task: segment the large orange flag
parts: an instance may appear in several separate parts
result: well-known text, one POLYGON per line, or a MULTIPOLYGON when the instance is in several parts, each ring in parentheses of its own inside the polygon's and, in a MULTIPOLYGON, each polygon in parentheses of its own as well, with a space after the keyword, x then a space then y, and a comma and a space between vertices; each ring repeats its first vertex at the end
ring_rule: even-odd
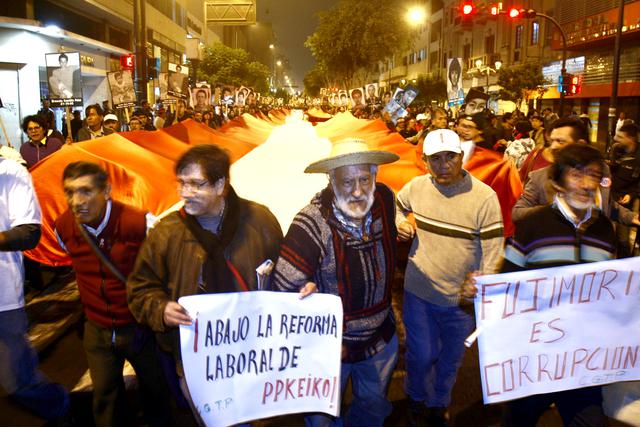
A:
MULTIPOLYGON (((311 162, 327 156, 330 150, 330 143, 346 137, 363 137, 372 147, 393 152, 400 156, 400 161, 380 167, 378 179, 397 191, 412 178, 425 172, 424 165, 420 158, 420 148, 407 143, 399 134, 389 131, 382 121, 357 119, 349 113, 342 113, 311 128, 311 124, 290 118, 286 110, 271 111, 268 116, 254 117, 246 114, 231 121, 219 130, 213 130, 199 123, 189 120, 161 130, 126 132, 66 146, 34 166, 31 171, 43 214, 43 234, 38 248, 25 253, 32 259, 50 265, 67 265, 71 262, 58 245, 53 228, 54 221, 67 207, 62 188, 62 172, 69 163, 81 160, 99 163, 109 174, 113 198, 157 215, 175 206, 179 199, 175 190, 174 162, 192 145, 205 143, 220 145, 229 151, 232 162, 231 184, 243 195, 266 205, 275 212, 285 232, 294 213, 305 205, 317 191, 326 185, 326 177, 305 177, 304 168, 311 162), (262 148, 253 152, 255 148, 264 144, 262 148)), ((495 153, 477 148, 476 153, 465 167, 474 175, 489 185, 497 192, 502 208, 507 233, 513 233, 510 212, 521 191, 517 171, 495 153)))

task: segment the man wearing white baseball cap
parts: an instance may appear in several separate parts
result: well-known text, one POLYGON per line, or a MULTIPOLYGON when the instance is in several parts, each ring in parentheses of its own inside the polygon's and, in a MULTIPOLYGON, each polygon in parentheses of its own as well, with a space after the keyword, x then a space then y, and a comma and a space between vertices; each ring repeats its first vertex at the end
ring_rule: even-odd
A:
POLYGON ((110 129, 115 132, 119 132, 120 130, 119 122, 118 118, 115 114, 111 113, 104 115, 104 117, 103 126, 110 129))
POLYGON ((397 196, 396 222, 400 239, 404 241, 413 239, 404 281, 403 319, 406 330, 406 391, 410 399, 410 425, 422 425, 425 421, 434 426, 446 426, 451 394, 464 353, 464 340, 474 329, 473 306, 460 298, 461 287, 467 274, 478 271, 485 275, 499 271, 503 255, 503 223, 497 195, 490 187, 473 177, 462 168, 463 154, 458 134, 450 130, 438 129, 426 134, 422 156, 430 173, 414 178, 401 189, 397 196), (416 224, 409 221, 406 215, 412 211, 416 224))
POLYGON ((308 165, 306 173, 328 173, 329 183, 294 219, 282 245, 280 255, 275 267, 274 280, 276 289, 299 293, 302 298, 317 291, 341 296, 344 312, 344 322, 341 363, 341 384, 343 392, 350 376, 352 380, 353 399, 347 412, 338 420, 322 414, 311 414, 304 418, 307 426, 347 425, 352 426, 383 427, 384 419, 391 413, 392 407, 386 397, 387 387, 397 360, 398 343, 391 301, 391 289, 396 258, 395 202, 393 192, 383 184, 375 182, 378 165, 397 161, 399 156, 391 152, 371 150, 363 139, 349 138, 335 143, 329 157, 308 165))

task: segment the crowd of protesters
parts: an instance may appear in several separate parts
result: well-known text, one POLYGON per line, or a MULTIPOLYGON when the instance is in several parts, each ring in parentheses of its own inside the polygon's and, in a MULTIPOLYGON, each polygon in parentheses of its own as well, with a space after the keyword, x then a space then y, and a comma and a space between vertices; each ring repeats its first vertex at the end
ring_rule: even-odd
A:
MULTIPOLYGON (((398 344, 388 291, 395 267, 397 243, 411 241, 413 256, 406 271, 403 320, 407 329, 407 393, 410 400, 409 425, 446 426, 451 393, 464 351, 462 341, 473 329, 474 321, 467 298, 474 297, 473 274, 534 268, 524 253, 513 254, 535 230, 537 220, 552 224, 541 238, 563 236, 592 217, 592 208, 605 214, 583 227, 607 244, 607 259, 634 255, 640 191, 639 129, 635 123, 621 116, 611 148, 604 155, 590 145, 588 116, 559 117, 551 110, 503 113, 499 117, 485 107, 488 97, 475 90, 454 116, 449 108, 412 106, 403 117, 392 118, 380 102, 354 107, 350 112, 359 119, 380 120, 420 151, 429 173, 409 182, 397 195, 376 180, 377 166, 397 160, 396 154, 368 149, 366 142, 353 137, 336 143, 330 157, 309 165, 306 172, 328 174, 330 184, 299 213, 285 237, 269 209, 238 197, 229 183, 229 155, 215 146, 193 146, 176 163, 175 172, 184 209, 165 218, 149 232, 145 213, 112 199, 109 178, 100 165, 78 161, 66 166, 61 184, 69 207, 53 224, 61 247, 71 256, 86 318, 84 344, 94 388, 93 414, 97 426, 116 426, 125 424, 127 408, 123 404, 122 364, 129 359, 139 377, 148 425, 198 425, 198 415, 192 408, 177 345, 177 327, 193 321, 176 299, 182 295, 241 291, 245 282, 254 290, 255 264, 267 257, 274 262, 274 289, 298 292, 304 297, 316 292, 339 294, 348 315, 343 340, 342 387, 351 376, 356 394, 345 419, 381 427, 391 408, 384 394, 397 359, 398 344), (516 232, 505 245, 500 201, 492 188, 471 176, 464 168, 478 148, 496 153, 518 170, 525 191, 513 210, 516 232), (361 301, 360 290, 347 298, 338 287, 366 287, 376 301, 361 301), (151 348, 154 333, 164 354, 158 361, 151 348), (573 200, 577 191, 589 197, 583 206, 573 200), (439 267, 446 262, 455 274, 443 275, 439 267), (475 243, 471 246, 459 239, 460 234, 475 243), (407 219, 410 212, 416 217, 417 226, 407 219), (481 224, 470 219, 481 215, 481 224)), ((196 110, 181 99, 171 105, 143 103, 128 114, 110 109, 108 103, 88 105, 83 112, 75 111, 59 132, 47 101, 38 113, 24 118, 23 129, 28 138, 19 151, 28 169, 66 144, 95 139, 117 132, 157 130, 190 119, 215 129, 242 114, 268 115, 270 106, 254 103, 244 106, 219 105, 196 110)), ((10 301, 0 300, 0 318, 21 326, 11 333, 0 328, 0 340, 15 347, 0 383, 19 403, 48 419, 64 417, 69 405, 67 393, 38 373, 34 351, 25 340, 24 298, 20 292, 10 301), (43 411, 47 399, 59 399, 58 412, 43 411)), ((40 233, 40 212, 29 174, 0 156, 1 196, 13 212, 0 213, 0 256, 11 255, 11 278, 18 289, 22 287, 20 251, 34 247, 40 233)), ((535 422, 545 408, 555 402, 566 424, 586 419, 586 425, 603 425, 601 386, 522 399, 509 403, 503 423, 515 426, 535 422)), ((306 417, 307 425, 328 425, 337 421, 321 414, 306 417)), ((320 104, 320 109, 331 116, 349 107, 320 104)), ((589 258, 564 259, 559 265, 595 261, 589 258)))

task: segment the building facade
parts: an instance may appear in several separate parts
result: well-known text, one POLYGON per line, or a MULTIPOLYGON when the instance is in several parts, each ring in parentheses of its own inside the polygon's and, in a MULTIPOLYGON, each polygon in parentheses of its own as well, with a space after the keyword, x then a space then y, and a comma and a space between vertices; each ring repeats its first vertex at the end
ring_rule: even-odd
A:
MULTIPOLYGON (((111 99, 106 77, 107 72, 121 69, 120 57, 134 52, 134 2, 129 0, 18 0, 10 2, 3 2, 0 6, 0 70, 4 81, 16 82, 16 90, 3 95, 2 102, 11 109, 2 113, 4 121, 8 124, 13 145, 19 145, 24 138, 17 125, 22 117, 36 112, 40 107, 40 100, 49 97, 44 59, 45 53, 80 52, 84 106, 111 99)), ((145 8, 145 54, 149 71, 149 81, 147 85, 147 99, 152 102, 160 92, 157 86, 157 72, 167 72, 169 63, 184 63, 187 58, 187 46, 196 40, 196 51, 202 44, 220 40, 223 33, 222 25, 206 25, 203 2, 199 0, 143 0, 145 8)), ((62 123, 62 109, 56 109, 59 129, 62 123)))

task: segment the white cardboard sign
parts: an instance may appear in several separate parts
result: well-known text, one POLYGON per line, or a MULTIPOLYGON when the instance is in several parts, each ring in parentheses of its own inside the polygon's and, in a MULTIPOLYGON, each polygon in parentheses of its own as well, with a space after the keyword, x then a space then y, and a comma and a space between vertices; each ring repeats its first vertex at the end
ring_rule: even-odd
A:
POLYGON ((475 305, 477 327, 481 332, 478 340, 484 403, 494 403, 531 395, 640 379, 640 273, 640 258, 617 260, 478 277, 478 290, 475 305))
POLYGON ((323 412, 335 416, 339 414, 341 350, 343 315, 340 297, 326 294, 314 294, 302 301, 297 294, 261 291, 234 293, 199 295, 180 298, 179 302, 194 320, 192 326, 180 326, 182 359, 187 384, 196 409, 207 426, 225 426, 281 414, 305 412, 323 412))

